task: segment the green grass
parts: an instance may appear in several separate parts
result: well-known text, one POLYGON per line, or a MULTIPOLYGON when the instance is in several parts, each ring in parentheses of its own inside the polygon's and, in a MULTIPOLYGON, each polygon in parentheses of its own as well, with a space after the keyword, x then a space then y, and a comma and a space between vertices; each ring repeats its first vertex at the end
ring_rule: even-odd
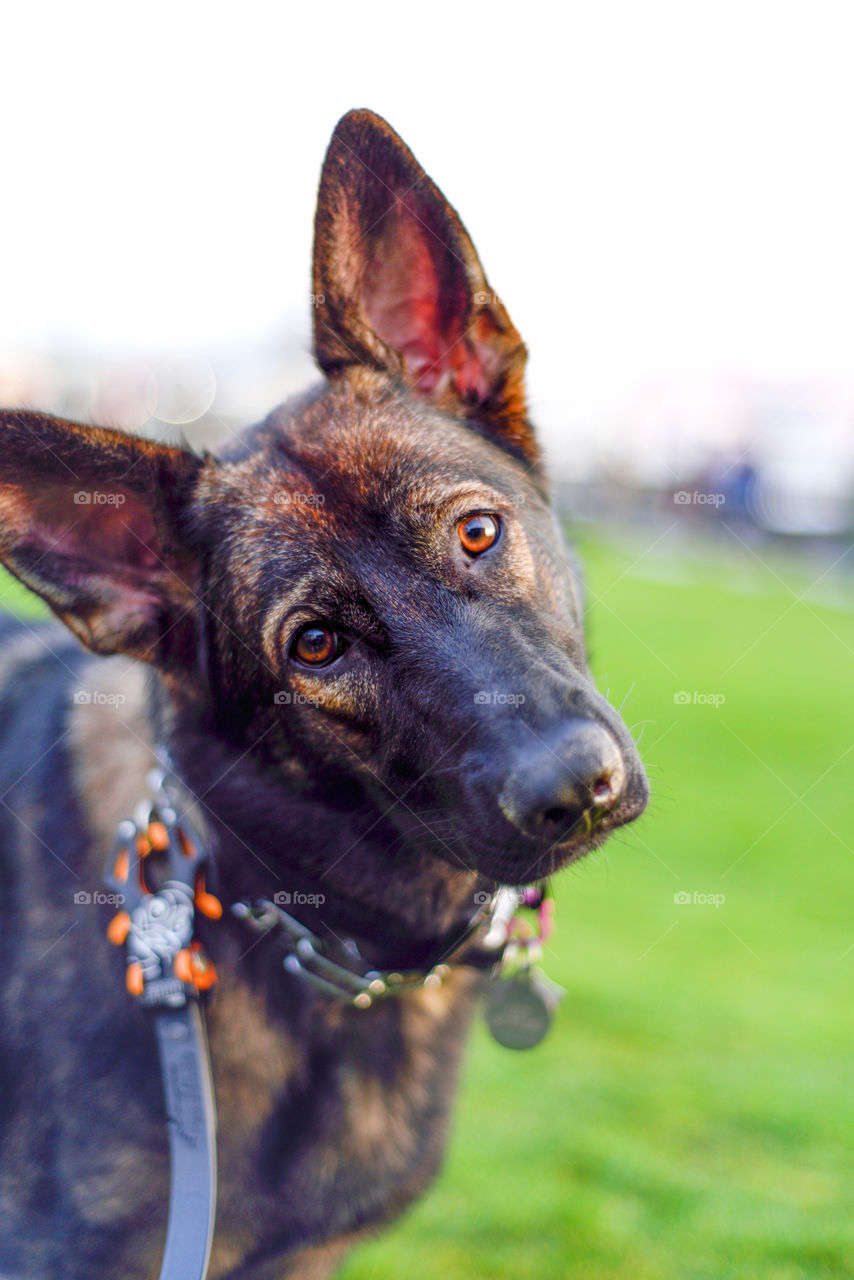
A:
MULTIPOLYGON (((582 547, 590 589, 590 635, 597 679, 617 705, 630 692, 624 715, 639 731, 655 789, 648 817, 557 881, 558 929, 547 955, 547 971, 569 991, 549 1039, 527 1055, 502 1050, 479 1024, 467 1058, 446 1167, 430 1194, 395 1229, 355 1253, 342 1272, 345 1280, 493 1280, 720 1280, 731 1276, 794 1280, 854 1275, 854 1020, 851 994, 854 977, 854 859, 850 796, 854 765, 854 591, 810 584, 820 573, 761 551, 767 565, 734 543, 728 554, 646 550, 657 535, 638 533, 633 547, 598 539, 582 547), (674 903, 678 892, 726 896, 719 905, 674 903), (724 695, 722 704, 673 702, 679 692, 724 695)), ((22 600, 14 587, 6 607, 22 600)))
POLYGON ((49 616, 49 611, 38 597, 21 585, 17 580, 0 568, 0 612, 10 613, 25 619, 35 619, 49 616))
POLYGON ((821 607, 808 592, 812 575, 762 551, 767 568, 746 549, 724 555, 643 554, 656 535, 637 534, 635 549, 596 543, 582 547, 590 589, 590 630, 596 677, 617 704, 633 688, 625 713, 630 724, 644 722, 641 747, 655 785, 649 816, 557 881, 558 926, 546 970, 569 990, 549 1039, 528 1055, 505 1052, 479 1025, 468 1057, 445 1171, 431 1193, 391 1232, 352 1255, 344 1279, 497 1280, 719 1280, 730 1276, 793 1280, 854 1275, 854 1020, 851 994, 854 975, 854 834, 851 829, 854 726, 854 593, 821 607), (674 893, 725 894, 724 903, 677 905, 674 893), (679 692, 725 695, 723 704, 673 703, 679 692))

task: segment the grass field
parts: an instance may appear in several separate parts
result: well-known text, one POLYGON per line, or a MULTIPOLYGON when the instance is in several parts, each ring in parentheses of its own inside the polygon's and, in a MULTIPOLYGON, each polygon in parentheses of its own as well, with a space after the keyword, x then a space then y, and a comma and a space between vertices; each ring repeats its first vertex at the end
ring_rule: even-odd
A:
POLYGON ((569 990, 551 1035, 537 1051, 514 1055, 493 1043, 481 1025, 468 1057, 446 1169, 432 1193, 390 1234, 358 1252, 343 1272, 345 1280, 473 1280, 720 1280, 732 1276, 782 1280, 854 1276, 854 893, 854 749, 854 590, 836 600, 825 581, 810 592, 811 575, 763 552, 767 566, 735 542, 718 556, 645 550, 657 535, 641 533, 619 550, 602 542, 582 547, 591 591, 590 628, 596 677, 617 704, 634 687, 626 709, 628 723, 645 722, 641 747, 654 781, 654 800, 644 821, 557 881, 558 927, 546 969, 569 990), (676 904, 676 893, 725 895, 725 902, 676 904), (723 703, 693 701, 694 693, 725 696, 723 703))
POLYGON ((585 541, 593 661, 600 685, 620 705, 639 735, 655 788, 649 816, 557 881, 558 926, 546 970, 569 990, 549 1039, 527 1055, 502 1050, 479 1024, 466 1064, 446 1167, 432 1193, 391 1232, 357 1252, 343 1271, 344 1280, 505 1280, 720 1280, 732 1276, 782 1280, 854 1276, 854 917, 851 783, 854 776, 854 590, 811 581, 823 572, 730 543, 714 552, 654 547, 656 533, 636 533, 633 542, 585 541))

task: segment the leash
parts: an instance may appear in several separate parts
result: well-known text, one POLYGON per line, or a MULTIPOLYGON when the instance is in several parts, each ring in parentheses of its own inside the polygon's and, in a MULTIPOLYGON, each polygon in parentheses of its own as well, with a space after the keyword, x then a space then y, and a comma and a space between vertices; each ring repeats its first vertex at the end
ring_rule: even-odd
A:
POLYGON ((161 1073, 169 1138, 171 1175, 168 1226, 160 1280, 205 1280, 212 1245, 216 1204, 216 1115, 208 1047, 202 1005, 216 982, 215 968, 193 936, 196 910, 215 920, 223 913, 219 901, 206 890, 207 850, 185 816, 179 816, 168 789, 166 768, 153 771, 148 780, 155 801, 142 803, 133 818, 120 822, 107 865, 106 881, 123 905, 108 927, 108 937, 115 945, 126 945, 126 983, 129 993, 153 1016, 161 1073))
MULTIPOLYGON (((105 881, 122 905, 106 931, 111 943, 126 946, 126 985, 129 993, 153 1016, 169 1135, 171 1177, 167 1234, 159 1280, 205 1280, 213 1238, 216 1203, 216 1112, 203 1008, 214 992, 217 970, 194 935, 196 911, 214 921, 222 917, 222 905, 206 886, 212 863, 211 852, 180 807, 182 791, 165 747, 157 750, 161 766, 150 773, 148 783, 153 800, 142 801, 133 817, 120 822, 107 864, 105 881)), ((415 988, 439 987, 459 965, 491 971, 485 1010, 490 1033, 505 1047, 520 1049, 536 1046, 549 1029, 556 1006, 565 993, 539 970, 538 963, 552 924, 553 903, 547 883, 524 888, 503 887, 493 895, 483 894, 468 922, 423 946, 431 961, 417 969, 380 970, 366 962, 353 938, 325 941, 270 898, 232 904, 231 912, 258 933, 274 936, 283 943, 283 970, 303 980, 322 996, 362 1009, 415 988), (521 906, 537 911, 537 929, 517 914, 521 906)))

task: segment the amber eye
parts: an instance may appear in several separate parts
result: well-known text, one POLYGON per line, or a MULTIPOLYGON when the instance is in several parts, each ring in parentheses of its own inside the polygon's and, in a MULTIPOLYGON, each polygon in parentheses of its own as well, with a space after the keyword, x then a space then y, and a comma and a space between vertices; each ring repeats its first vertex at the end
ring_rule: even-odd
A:
POLYGON ((292 646, 291 653, 296 660, 307 666, 320 667, 328 664, 342 652, 342 645, 338 634, 327 627, 315 624, 310 624, 299 632, 292 646))
POLYGON ((458 526, 458 534, 464 549, 472 555, 480 555, 494 545, 498 538, 500 527, 497 517, 486 514, 479 514, 465 518, 458 526))

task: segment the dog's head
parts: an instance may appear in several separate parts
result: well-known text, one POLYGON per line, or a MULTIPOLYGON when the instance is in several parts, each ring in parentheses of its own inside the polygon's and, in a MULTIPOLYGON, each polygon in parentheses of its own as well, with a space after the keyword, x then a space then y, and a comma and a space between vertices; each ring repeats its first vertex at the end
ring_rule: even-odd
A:
POLYGON ((98 654, 122 652, 154 664, 180 705, 289 792, 341 786, 372 800, 404 839, 429 840, 436 853, 510 884, 536 879, 589 850, 611 829, 636 817, 647 803, 647 783, 629 732, 592 684, 585 660, 580 582, 548 503, 538 450, 525 405, 525 347, 485 274, 461 221, 394 132, 370 112, 352 112, 337 127, 324 164, 316 222, 313 302, 316 358, 327 379, 320 389, 278 410, 216 459, 27 412, 0 412, 0 550, 6 563, 98 654))

